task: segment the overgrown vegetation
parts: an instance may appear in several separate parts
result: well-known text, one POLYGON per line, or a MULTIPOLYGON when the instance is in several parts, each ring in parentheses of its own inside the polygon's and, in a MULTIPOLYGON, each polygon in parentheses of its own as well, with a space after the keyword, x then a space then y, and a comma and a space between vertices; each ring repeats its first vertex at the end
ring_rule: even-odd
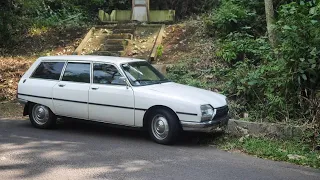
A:
POLYGON ((264 3, 253 0, 222 0, 219 6, 203 17, 207 35, 214 37, 212 43, 215 48, 211 54, 206 54, 197 59, 191 58, 186 59, 180 64, 169 70, 169 77, 178 82, 209 89, 216 89, 227 95, 230 101, 232 118, 242 118, 249 114, 248 120, 266 122, 271 122, 307 125, 311 127, 309 138, 316 143, 320 143, 319 131, 320 127, 320 36, 319 10, 320 6, 317 0, 306 1, 302 0, 296 1, 274 1, 276 18, 274 26, 276 31, 277 45, 273 48, 268 40, 264 9, 264 3), (205 63, 206 67, 198 65, 206 61, 208 56, 213 56, 211 64, 205 63))
POLYGON ((183 0, 150 0, 150 8, 155 10, 162 9, 171 9, 176 10, 176 14, 178 19, 184 18, 187 16, 193 15, 194 14, 203 13, 211 9, 217 5, 219 1, 220 0, 200 0, 202 1, 196 0, 187 0, 189 1, 183 0))
MULTIPOLYGON (((266 35, 266 31, 265 16, 263 10, 265 4, 250 0, 243 1, 233 0, 223 0, 218 8, 204 18, 208 35, 215 35, 217 49, 212 55, 217 57, 218 64, 213 64, 207 72, 207 75, 212 75, 217 78, 215 84, 221 90, 232 100, 237 104, 238 108, 233 108, 234 114, 238 119, 245 112, 249 112, 250 117, 256 120, 260 119, 271 122, 283 122, 308 123, 319 124, 319 116, 320 86, 320 61, 319 57, 320 49, 320 39, 319 4, 315 1, 281 2, 281 4, 276 2, 277 17, 276 26, 278 43, 278 47, 272 48, 266 35)), ((199 72, 189 73, 182 75, 187 78, 196 76, 199 72)), ((174 75, 181 75, 184 71, 174 72, 170 76, 174 78, 174 75)), ((177 67, 180 70, 185 68, 177 67)))
POLYGON ((283 140, 263 138, 252 137, 240 138, 229 136, 222 137, 215 139, 213 143, 218 145, 221 149, 229 151, 234 151, 232 152, 238 151, 242 152, 262 158, 266 158, 278 161, 285 161, 300 165, 308 166, 316 168, 320 168, 320 153, 315 151, 307 144, 298 140, 283 140))
POLYGON ((105 0, 96 0, 92 1, 78 0, 30 0, 26 1, 22 0, 2 0, 0 7, 0 48, 14 45, 19 42, 20 39, 33 30, 53 28, 57 27, 62 28, 76 27, 84 25, 91 21, 91 18, 95 17, 98 9, 104 5, 105 0))

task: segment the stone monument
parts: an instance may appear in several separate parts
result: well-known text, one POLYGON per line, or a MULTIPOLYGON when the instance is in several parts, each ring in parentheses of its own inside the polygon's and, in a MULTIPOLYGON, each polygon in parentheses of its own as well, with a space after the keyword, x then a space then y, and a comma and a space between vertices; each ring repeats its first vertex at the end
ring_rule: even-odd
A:
POLYGON ((149 13, 150 15, 149 5, 150 1, 148 0, 132 0, 132 20, 144 22, 148 22, 149 20, 149 13))

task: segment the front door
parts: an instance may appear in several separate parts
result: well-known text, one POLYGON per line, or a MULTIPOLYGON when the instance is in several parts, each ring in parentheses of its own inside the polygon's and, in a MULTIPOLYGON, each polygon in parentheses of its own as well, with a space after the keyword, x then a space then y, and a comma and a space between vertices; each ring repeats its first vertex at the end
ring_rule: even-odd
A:
POLYGON ((90 86, 90 63, 76 62, 68 62, 62 78, 60 82, 56 84, 53 88, 53 102, 55 110, 57 115, 75 118, 84 119, 88 119, 88 94, 90 86))
POLYGON ((89 119, 92 120, 122 125, 134 126, 134 96, 133 91, 131 87, 127 87, 126 84, 119 79, 122 76, 119 70, 115 66, 111 64, 101 63, 93 63, 93 82, 89 90, 89 119))

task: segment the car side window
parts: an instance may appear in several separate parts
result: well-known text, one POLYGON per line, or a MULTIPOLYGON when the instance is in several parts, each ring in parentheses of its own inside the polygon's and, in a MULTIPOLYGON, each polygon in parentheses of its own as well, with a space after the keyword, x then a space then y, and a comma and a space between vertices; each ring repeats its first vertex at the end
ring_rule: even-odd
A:
POLYGON ((33 73, 31 77, 31 78, 48 79, 55 80, 59 80, 62 70, 64 66, 65 62, 41 62, 39 66, 37 68, 33 73))
POLYGON ((117 68, 114 66, 109 64, 95 63, 93 66, 93 83, 98 84, 106 84, 121 85, 125 85, 125 82, 121 81, 120 78, 122 76, 119 72, 117 68))
POLYGON ((80 82, 83 83, 90 83, 90 63, 80 63, 70 62, 68 63, 63 76, 62 81, 80 82))

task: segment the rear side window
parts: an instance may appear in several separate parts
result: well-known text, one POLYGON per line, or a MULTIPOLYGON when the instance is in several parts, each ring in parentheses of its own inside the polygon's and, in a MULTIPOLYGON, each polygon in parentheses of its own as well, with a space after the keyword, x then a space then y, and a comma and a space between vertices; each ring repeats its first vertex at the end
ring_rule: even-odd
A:
POLYGON ((90 63, 77 63, 69 62, 66 68, 63 76, 62 81, 68 81, 86 83, 90 83, 90 63))
POLYGON ((34 72, 31 77, 33 78, 48 79, 55 80, 59 80, 60 76, 61 73, 64 66, 65 62, 41 62, 40 64, 34 72))

